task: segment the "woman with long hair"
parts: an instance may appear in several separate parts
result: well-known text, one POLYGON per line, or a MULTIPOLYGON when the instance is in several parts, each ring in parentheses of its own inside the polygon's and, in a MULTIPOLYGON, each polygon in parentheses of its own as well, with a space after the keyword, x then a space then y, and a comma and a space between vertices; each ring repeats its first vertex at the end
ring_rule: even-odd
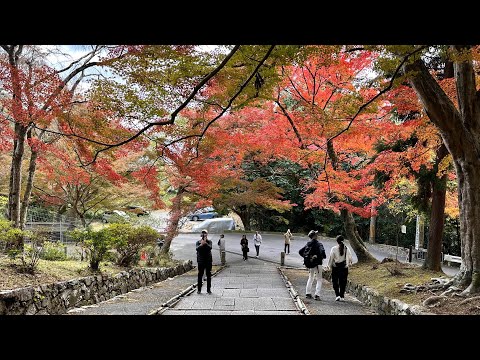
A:
POLYGON ((353 262, 350 249, 348 249, 344 243, 344 238, 342 235, 338 235, 336 238, 338 245, 332 247, 328 263, 328 267, 331 268, 332 274, 332 283, 335 293, 336 297, 335 301, 344 301, 345 288, 347 283, 348 273, 348 268, 353 262))

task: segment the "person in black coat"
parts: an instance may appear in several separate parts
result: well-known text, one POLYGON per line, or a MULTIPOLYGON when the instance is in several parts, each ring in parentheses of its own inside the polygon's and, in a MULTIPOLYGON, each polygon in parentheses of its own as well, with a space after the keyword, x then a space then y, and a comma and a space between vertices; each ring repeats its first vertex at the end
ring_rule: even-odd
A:
POLYGON ((242 237, 240 243, 244 261, 248 260, 248 250, 249 252, 248 244, 248 240, 246 237, 246 235, 242 235, 242 237))
POLYGON ((201 293, 202 284, 202 280, 204 272, 206 271, 207 283, 207 293, 212 295, 211 288, 211 282, 212 258, 211 249, 212 251, 212 241, 207 238, 208 233, 207 230, 202 230, 201 236, 200 240, 196 242, 197 260, 198 270, 197 289, 197 293, 201 293))

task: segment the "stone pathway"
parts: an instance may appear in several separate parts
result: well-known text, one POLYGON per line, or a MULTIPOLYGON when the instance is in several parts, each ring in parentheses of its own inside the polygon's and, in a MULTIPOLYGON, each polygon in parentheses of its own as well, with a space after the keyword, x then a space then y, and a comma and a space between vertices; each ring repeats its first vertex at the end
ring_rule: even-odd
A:
POLYGON ((323 279, 321 294, 321 301, 317 301, 305 298, 305 289, 308 278, 308 273, 306 269, 283 269, 283 272, 291 283, 299 295, 302 301, 309 311, 310 315, 371 315, 376 314, 353 296, 347 293, 345 295, 345 301, 341 302, 335 301, 335 294, 331 282, 323 279))
MULTIPOLYGON (((67 315, 146 315, 155 313, 161 315, 302 315, 293 299, 275 263, 252 258, 245 262, 238 256, 231 256, 229 265, 212 278, 212 295, 207 294, 204 286, 202 294, 197 294, 196 289, 184 296, 171 307, 161 308, 165 303, 186 290, 196 284, 197 270, 194 269, 182 275, 174 277, 147 287, 141 288, 100 303, 70 310, 67 315)), ((335 302, 331 283, 324 280, 322 292, 322 301, 307 300, 304 296, 304 288, 306 283, 307 271, 300 269, 284 269, 283 271, 307 308, 312 315, 364 315, 373 313, 352 296, 346 295, 347 301, 343 303, 335 302)))
POLYGON ((275 264, 265 262, 252 258, 247 261, 236 261, 232 263, 212 279, 212 295, 206 294, 206 288, 202 289, 203 293, 199 294, 195 291, 188 296, 181 299, 174 307, 159 313, 163 315, 280 315, 301 315, 294 302, 275 264))
POLYGON ((197 275, 196 268, 186 273, 154 284, 150 286, 134 290, 127 293, 97 304, 72 309, 67 312, 67 315, 147 315, 161 307, 161 305, 180 293, 191 285, 196 283, 197 275))

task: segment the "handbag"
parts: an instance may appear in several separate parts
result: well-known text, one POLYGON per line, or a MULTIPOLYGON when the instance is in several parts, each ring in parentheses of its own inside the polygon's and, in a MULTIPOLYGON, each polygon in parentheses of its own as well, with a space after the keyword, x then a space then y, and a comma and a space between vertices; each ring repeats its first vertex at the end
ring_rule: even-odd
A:
POLYGON ((247 247, 246 250, 246 252, 249 252, 249 247, 247 247))

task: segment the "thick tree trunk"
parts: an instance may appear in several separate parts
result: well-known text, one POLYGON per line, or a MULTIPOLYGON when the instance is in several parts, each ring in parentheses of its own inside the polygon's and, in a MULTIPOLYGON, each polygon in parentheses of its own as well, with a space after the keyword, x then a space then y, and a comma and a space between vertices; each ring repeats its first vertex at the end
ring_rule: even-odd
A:
MULTIPOLYGON (((444 225, 444 215, 446 195, 446 189, 447 175, 445 174, 439 179, 435 178, 433 182, 432 205, 429 232, 429 238, 426 258, 422 268, 437 271, 442 271, 441 266, 441 261, 442 241, 444 225)), ((438 170, 438 166, 445 156, 447 156, 448 152, 443 142, 436 154, 436 163, 433 170, 438 170)))
POLYGON ((30 160, 28 172, 28 176, 23 197, 23 201, 21 205, 20 216, 20 222, 19 227, 24 230, 25 225, 27 212, 29 204, 30 197, 32 192, 34 178, 36 170, 36 162, 38 155, 37 151, 32 150, 30 160))
POLYGON ((251 229, 250 221, 251 219, 250 212, 248 209, 244 211, 238 211, 237 213, 241 219, 243 224, 246 231, 250 231, 251 229))
POLYGON ((15 134, 16 138, 12 155, 10 178, 10 185, 8 209, 9 218, 13 223, 13 227, 19 228, 21 223, 20 213, 21 207, 21 186, 22 174, 21 169, 25 147, 25 140, 27 128, 17 123, 15 125, 15 134))
MULTIPOLYGON (((452 156, 457 174, 460 215, 460 227, 462 264, 459 272, 454 279, 454 284, 467 287, 463 294, 480 293, 480 166, 480 106, 478 93, 476 89, 475 76, 472 60, 462 56, 454 64, 458 104, 458 110, 429 72, 424 63, 420 59, 404 67, 410 76, 409 80, 419 97, 430 119, 439 129, 445 145, 452 156)), ((453 46, 451 50, 470 51, 469 46, 453 46)))
POLYGON ((160 251, 161 254, 168 254, 172 240, 178 235, 178 228, 179 222, 182 216, 182 210, 181 206, 184 192, 185 192, 183 188, 180 188, 177 193, 172 202, 172 208, 170 212, 170 216, 169 223, 167 230, 166 236, 164 240, 164 243, 160 251))
POLYGON ((341 209, 341 213, 344 224, 347 240, 350 240, 350 244, 352 247, 358 259, 358 263, 373 262, 377 262, 377 260, 370 254, 363 241, 359 235, 356 226, 355 221, 351 212, 345 209, 341 209))
POLYGON ((476 293, 480 292, 480 211, 480 159, 472 153, 466 155, 466 161, 456 161, 455 164, 457 172, 460 214, 460 225, 461 247, 462 264, 459 273, 456 277, 457 282, 461 285, 469 285, 465 293, 476 293))
POLYGON ((245 231, 250 231, 251 229, 250 222, 251 218, 250 214, 250 210, 247 206, 246 209, 241 210, 239 209, 233 209, 233 210, 240 218, 241 221, 242 219, 243 226, 245 229, 245 231))

